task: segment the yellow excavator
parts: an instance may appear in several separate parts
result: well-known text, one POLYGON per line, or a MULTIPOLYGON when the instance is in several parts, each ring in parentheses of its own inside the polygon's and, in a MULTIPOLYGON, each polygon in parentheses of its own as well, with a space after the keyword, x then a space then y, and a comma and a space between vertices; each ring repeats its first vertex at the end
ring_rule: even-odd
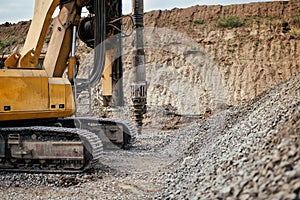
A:
MULTIPOLYGON (((9 56, 2 56, 0 70, 0 171, 61 173, 70 172, 81 172, 95 167, 101 160, 101 154, 103 150, 103 142, 110 142, 124 149, 128 148, 132 145, 137 128, 129 122, 118 119, 83 117, 74 117, 75 108, 74 89, 80 91, 98 84, 101 78, 106 101, 116 99, 115 104, 119 106, 123 104, 122 78, 123 74, 122 67, 122 0, 35 0, 34 13, 26 40, 21 52, 16 52, 9 56), (80 70, 75 53, 77 36, 90 47, 94 48, 94 65, 89 79, 77 85, 76 72, 80 70), (43 46, 49 28, 52 32, 46 53, 42 53, 43 46), (81 18, 83 8, 89 12, 87 17, 81 18), (59 9, 59 14, 52 19, 54 11, 59 9), (63 75, 67 71, 67 78, 63 75)), ((139 133, 141 131, 142 121, 146 106, 146 87, 144 63, 144 54, 142 33, 143 29, 143 0, 133 0, 133 20, 136 30, 136 43, 133 48, 136 71, 136 78, 132 85, 131 97, 133 101, 134 110, 139 133)))

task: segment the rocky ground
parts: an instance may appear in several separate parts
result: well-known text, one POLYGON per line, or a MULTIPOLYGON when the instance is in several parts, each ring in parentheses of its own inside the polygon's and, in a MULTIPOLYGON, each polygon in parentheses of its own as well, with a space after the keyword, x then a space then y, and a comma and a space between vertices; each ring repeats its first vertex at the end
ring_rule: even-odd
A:
POLYGON ((0 194, 3 199, 300 199, 300 142, 299 138, 300 128, 300 74, 298 73, 283 83, 273 88, 251 101, 222 111, 202 121, 174 131, 145 130, 143 134, 138 136, 133 149, 129 151, 118 150, 114 151, 105 151, 102 158, 102 163, 107 166, 101 171, 88 174, 70 175, 22 174, 0 173, 0 194))
MULTIPOLYGON (((145 38, 147 43, 146 57, 149 88, 149 111, 146 116, 143 134, 138 136, 133 148, 129 151, 117 150, 104 150, 101 160, 104 168, 95 172, 75 175, 57 174, 36 174, 0 173, 0 199, 296 199, 300 199, 300 89, 299 58, 300 18, 298 12, 300 6, 299 1, 289 1, 289 3, 278 2, 227 6, 196 6, 186 9, 174 9, 170 11, 153 11, 146 14, 145 19, 148 33, 145 38), (244 23, 237 27, 222 27, 219 20, 236 15, 244 23), (284 31, 282 22, 288 22, 290 30, 284 31)), ((0 26, 3 51, 9 52, 19 49, 25 38, 20 36, 12 37, 18 32, 25 33, 29 23, 21 22, 14 27, 8 23, 0 26)), ((125 92, 129 92, 131 63, 129 49, 125 57, 125 92)), ((127 107, 115 116, 129 119, 129 108, 127 107)), ((83 57, 88 56, 90 49, 81 46, 79 50, 83 57)), ((130 48, 125 41, 125 48, 130 48)), ((103 115, 102 111, 96 115, 103 115)))
POLYGON ((166 183, 162 197, 174 197, 180 199, 184 198, 191 199, 217 199, 215 198, 224 199, 228 198, 235 199, 299 199, 299 174, 300 161, 299 153, 300 103, 299 99, 300 85, 299 74, 286 82, 272 89, 253 101, 243 105, 225 110, 213 116, 202 122, 191 126, 189 132, 196 132, 193 142, 187 148, 181 162, 169 173, 167 173, 166 183))

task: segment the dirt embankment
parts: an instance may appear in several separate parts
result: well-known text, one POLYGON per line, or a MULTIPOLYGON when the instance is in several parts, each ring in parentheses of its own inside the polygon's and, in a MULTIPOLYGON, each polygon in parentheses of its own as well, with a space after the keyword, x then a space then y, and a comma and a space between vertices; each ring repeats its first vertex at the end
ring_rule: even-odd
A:
POLYGON ((3 54, 10 54, 16 51, 20 51, 21 48, 25 41, 28 30, 29 30, 30 22, 26 21, 23 21, 16 24, 7 23, 3 24, 0 25, 0 53, 3 54))
MULTIPOLYGON (((299 49, 300 29, 300 1, 274 2, 224 6, 195 6, 185 9, 161 10, 145 13, 145 39, 148 87, 148 106, 171 106, 181 114, 202 114, 207 111, 222 109, 228 105, 236 105, 243 101, 252 99, 269 88, 285 80, 300 69, 298 62, 300 55, 299 49)), ((0 25, 0 52, 10 53, 20 49, 29 26, 25 21, 17 24, 6 24, 0 25)), ((131 62, 132 43, 133 37, 124 38, 124 53, 125 73, 124 78, 125 96, 130 97, 130 85, 132 81, 131 62)), ((80 43, 78 53, 84 61, 86 56, 91 51, 80 43)), ((128 25, 128 21, 124 21, 124 28, 128 25)))
POLYGON ((151 36, 149 41, 146 34, 146 42, 158 48, 148 48, 146 52, 146 59, 149 64, 148 75, 150 81, 149 96, 149 104, 171 104, 176 107, 182 112, 191 113, 203 113, 208 107, 214 109, 215 102, 221 99, 224 103, 224 97, 227 105, 235 105, 255 97, 267 89, 285 80, 300 69, 299 64, 300 52, 299 48, 300 28, 300 17, 299 13, 300 1, 255 3, 241 5, 219 6, 196 6, 185 9, 175 9, 168 11, 153 11, 145 14, 145 22, 151 36), (178 50, 181 46, 185 46, 182 51, 178 50), (172 41, 170 34, 177 40, 172 41), (186 40, 186 38, 192 39, 193 43, 186 40), (181 106, 189 102, 190 106, 181 106), (155 46, 155 41, 161 44, 155 46), (154 83, 158 79, 158 85, 154 83), (200 58, 195 61, 195 57, 200 58), (148 27, 156 27, 152 29, 148 27))

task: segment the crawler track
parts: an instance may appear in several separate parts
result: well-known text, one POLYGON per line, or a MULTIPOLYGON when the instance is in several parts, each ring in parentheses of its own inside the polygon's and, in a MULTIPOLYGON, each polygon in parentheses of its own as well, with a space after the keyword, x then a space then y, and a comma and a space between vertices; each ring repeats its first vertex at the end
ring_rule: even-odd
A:
POLYGON ((129 149, 134 142, 136 133, 135 126, 129 122, 117 119, 95 118, 88 118, 82 117, 80 118, 67 118, 49 122, 42 121, 38 122, 30 122, 12 123, 8 127, 0 128, 0 171, 24 172, 29 173, 79 173, 99 167, 101 154, 103 152, 103 148, 108 146, 116 148, 129 149), (35 126, 41 124, 44 126, 35 126))
POLYGON ((133 123, 126 121, 118 119, 103 118, 83 117, 79 117, 75 118, 69 118, 63 119, 59 121, 63 127, 85 129, 96 134, 101 139, 105 147, 109 142, 117 147, 124 149, 130 149, 134 143, 137 132, 136 128, 133 123), (114 140, 114 136, 111 135, 111 132, 118 135, 119 140, 114 140))
POLYGON ((0 128, 1 154, 0 171, 12 171, 36 173, 79 173, 91 168, 99 161, 103 148, 102 144, 98 137, 93 133, 83 129, 75 129, 59 127, 39 127, 34 127, 0 128), (77 152, 74 152, 75 147, 77 152), (58 149, 62 148, 60 152, 58 149))

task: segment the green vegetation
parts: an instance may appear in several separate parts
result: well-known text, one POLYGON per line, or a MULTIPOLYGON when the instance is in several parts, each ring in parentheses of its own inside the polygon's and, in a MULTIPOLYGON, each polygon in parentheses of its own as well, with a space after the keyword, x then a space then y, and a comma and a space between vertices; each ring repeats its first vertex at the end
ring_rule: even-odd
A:
POLYGON ((275 38, 272 36, 268 38, 268 41, 271 41, 275 38))
POLYGON ((9 44, 9 45, 13 45, 17 43, 17 40, 16 39, 12 39, 9 44))
POLYGON ((229 8, 225 7, 224 9, 224 13, 227 14, 229 10, 229 8))
POLYGON ((272 21, 277 20, 281 20, 281 16, 269 16, 268 15, 267 20, 272 21))
POLYGON ((17 40, 15 39, 13 39, 7 42, 2 40, 0 40, 0 49, 5 48, 9 46, 17 43, 17 40))
POLYGON ((231 53, 234 53, 236 49, 237 47, 238 49, 239 44, 235 43, 231 44, 229 44, 228 47, 227 51, 231 53))
POLYGON ((46 37, 45 39, 45 43, 49 43, 50 41, 50 37, 46 37))
POLYGON ((8 44, 10 43, 5 42, 1 40, 0 41, 0 49, 4 48, 10 45, 8 44))
POLYGON ((22 38, 20 42, 22 44, 24 44, 26 40, 26 38, 22 38))
MULTIPOLYGON (((256 41, 255 37, 252 35, 249 34, 251 33, 246 33, 242 34, 236 34, 234 38, 238 41, 239 45, 243 45, 243 44, 248 42, 251 41, 256 41)), ((254 46, 258 46, 259 42, 258 43, 254 46)))
POLYGON ((0 41, 0 49, 2 49, 4 45, 4 43, 1 39, 0 41))
POLYGON ((182 25, 186 26, 187 24, 188 26, 188 22, 184 21, 183 23, 182 21, 182 25))
POLYGON ((240 41, 245 39, 249 37, 250 37, 249 33, 244 33, 246 34, 236 34, 235 37, 236 39, 240 40, 240 41))
POLYGON ((294 28, 296 29, 292 29, 291 31, 291 35, 295 36, 295 37, 300 35, 300 29, 294 28))
POLYGON ((92 50, 92 48, 88 47, 87 48, 87 53, 90 53, 92 50))
POLYGON ((193 23, 196 25, 200 25, 205 24, 205 21, 203 20, 195 20, 193 23))
POLYGON ((300 27, 300 15, 295 15, 292 17, 291 24, 297 27, 300 27))
POLYGON ((230 28, 235 28, 240 27, 244 25, 245 20, 240 18, 236 16, 228 16, 230 17, 220 19, 218 20, 216 25, 217 27, 230 28))

